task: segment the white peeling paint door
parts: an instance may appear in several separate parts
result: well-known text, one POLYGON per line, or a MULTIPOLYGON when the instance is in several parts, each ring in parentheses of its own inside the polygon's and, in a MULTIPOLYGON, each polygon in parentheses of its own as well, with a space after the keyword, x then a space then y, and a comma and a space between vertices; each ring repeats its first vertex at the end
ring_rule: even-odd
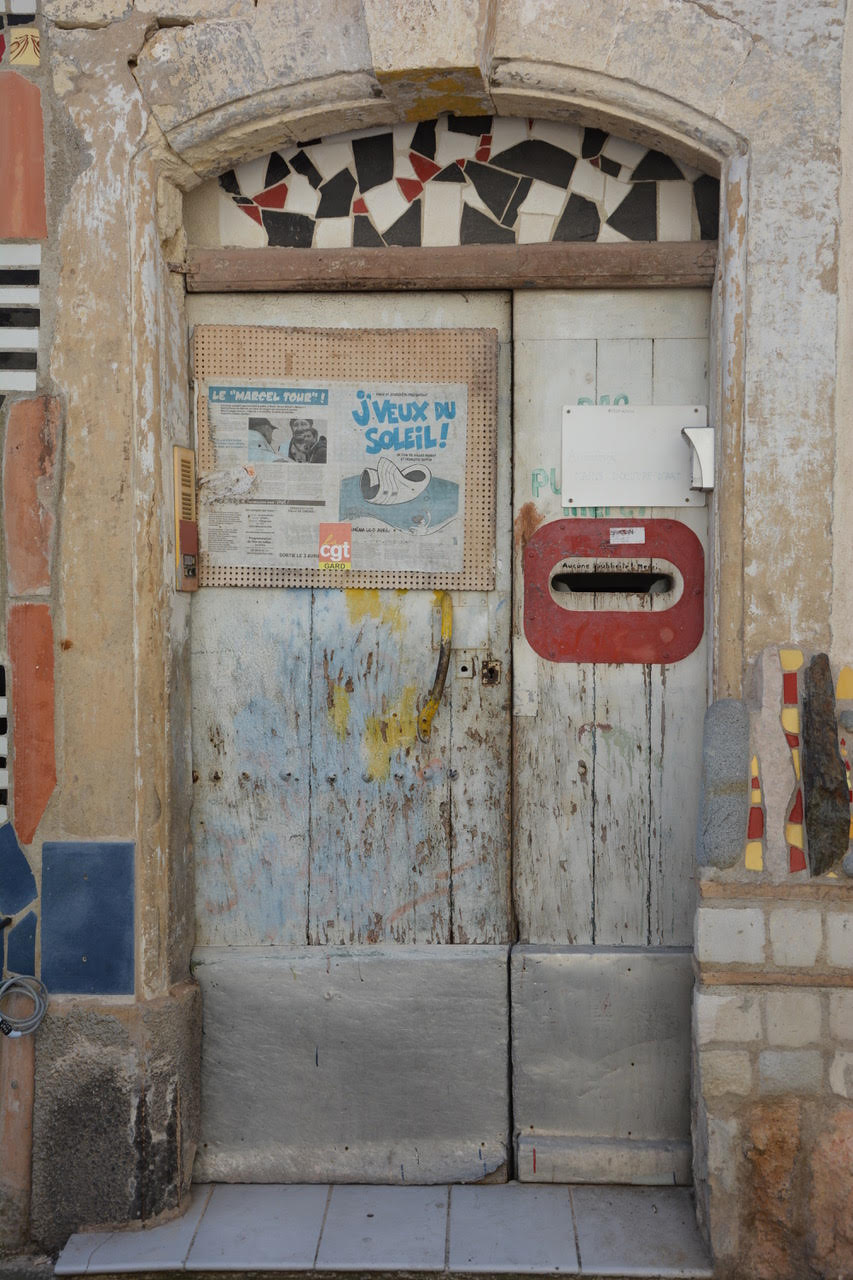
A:
MULTIPOLYGON (((514 512, 516 519, 514 590, 515 713, 514 717, 513 878, 519 940, 512 961, 514 1117, 519 1177, 535 1180, 689 1182, 689 1016, 694 885, 694 833, 706 688, 707 646, 704 639, 689 656, 670 665, 550 662, 536 656, 523 635, 523 546, 534 530, 565 516, 559 495, 561 406, 579 404, 707 404, 709 295, 700 291, 516 293, 514 304, 514 512)), ((579 516, 666 517, 687 523, 707 549, 707 509, 683 508, 588 510, 579 516)))
POLYGON ((453 594, 453 653, 445 690, 427 744, 416 737, 417 714, 429 695, 439 657, 440 617, 434 592, 204 588, 193 602, 193 736, 197 943, 193 963, 205 997, 202 1142, 194 1176, 212 1181, 471 1181, 507 1175, 510 1152, 507 962, 511 933, 510 864, 510 296, 427 294, 190 299, 192 323, 365 328, 490 328, 499 335, 498 476, 495 591, 453 594), (482 680, 486 659, 501 673, 497 681, 482 680))

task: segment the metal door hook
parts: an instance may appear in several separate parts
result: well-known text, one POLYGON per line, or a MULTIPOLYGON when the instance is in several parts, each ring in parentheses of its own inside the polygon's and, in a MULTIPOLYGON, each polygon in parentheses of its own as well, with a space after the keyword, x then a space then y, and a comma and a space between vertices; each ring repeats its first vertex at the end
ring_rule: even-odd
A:
POLYGON ((437 592, 437 601, 441 608, 441 625, 439 658, 436 674, 429 697, 419 716, 417 730, 419 741, 426 742, 430 739, 431 725, 442 696, 450 663, 452 631, 452 601, 449 591, 437 592))

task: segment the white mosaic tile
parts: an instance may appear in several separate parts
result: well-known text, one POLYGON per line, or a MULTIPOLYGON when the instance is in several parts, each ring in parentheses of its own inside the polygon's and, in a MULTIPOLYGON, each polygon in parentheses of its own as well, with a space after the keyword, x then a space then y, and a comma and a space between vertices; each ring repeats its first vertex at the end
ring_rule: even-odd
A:
POLYGON ((556 219, 553 215, 543 214, 529 214, 521 213, 517 224, 518 228, 517 243, 541 243, 550 241, 556 219))
POLYGON ((458 158, 473 159, 479 146, 479 137, 459 133, 443 132, 437 132, 436 147, 436 162, 443 168, 458 158))
POLYGON ((520 208, 521 214, 549 214, 553 216, 560 213, 566 201, 566 190, 540 180, 534 180, 528 193, 520 208))
POLYGON ((392 180, 367 192, 363 199, 377 230, 382 233, 396 221, 409 208, 409 203, 402 194, 396 182, 392 180))
POLYGON ((621 203, 629 193, 632 185, 608 175, 605 179, 605 185, 603 203, 605 217, 609 217, 621 203))
POLYGON ((0 392, 13 391, 35 391, 37 387, 37 376, 35 371, 6 371, 0 370, 0 392))
POLYGON ((526 120, 514 118, 499 118, 492 121, 492 154, 505 150, 528 138, 529 134, 526 120))
POLYGON ((601 154, 617 163, 628 167, 633 170, 646 153, 648 148, 631 141, 610 136, 603 145, 601 154))
POLYGON ((235 168, 235 174, 242 193, 247 196, 254 196, 265 188, 266 174, 269 162, 269 154, 240 165, 235 168))
POLYGON ((22 306, 39 306, 40 290, 38 286, 0 286, 0 307, 17 305, 22 306))
POLYGON ((325 181, 345 168, 350 168, 355 177, 355 172, 351 142, 323 142, 318 145, 304 149, 304 153, 312 162, 325 181))
POLYGON ((482 212, 491 218, 495 217, 477 192, 471 185, 459 188, 462 192, 462 197, 463 203, 482 212))
POLYGON ((531 137, 546 141, 569 151, 580 157, 582 142, 583 130, 577 126, 564 124, 554 121, 534 120, 529 132, 531 137))
POLYGON ((288 191, 285 210, 290 213, 299 213, 314 218, 320 199, 319 192, 312 186, 304 175, 296 173, 291 173, 286 180, 288 191))
POLYGON ((395 154, 394 171, 395 178, 413 178, 417 180, 418 176, 413 167, 411 161, 407 152, 395 154))
POLYGON ((598 238, 598 242, 603 243, 610 243, 629 242, 630 238, 612 228, 603 222, 600 227, 598 238))
POLYGON ((410 150, 413 136, 415 131, 416 125, 411 123, 394 124, 392 131, 393 137, 393 144, 395 152, 406 153, 410 150))
POLYGON ((349 217, 329 219, 324 218, 317 221, 314 237, 314 246, 318 248, 334 248, 350 246, 352 241, 352 223, 349 217))
POLYGON ((570 183, 570 190, 595 202, 603 201, 605 188, 605 175, 588 161, 580 159, 575 166, 570 183))
POLYGON ((693 223, 693 188, 686 182, 667 181, 658 183, 658 240, 663 241, 687 241, 691 238, 693 223))
POLYGON ((40 266, 41 260, 41 246, 36 244, 0 244, 0 269, 31 268, 40 266))
POLYGON ((425 246, 447 246, 458 245, 460 240, 459 232, 462 203, 462 186, 455 184, 443 183, 434 185, 428 184, 424 190, 424 228, 422 242, 425 246))
POLYGON ((7 327, 0 327, 0 350, 37 351, 39 342, 39 330, 35 328, 7 327))
POLYGON ((230 246, 252 248, 267 246, 267 235, 265 229, 244 213, 220 187, 218 194, 218 215, 220 244, 230 246))

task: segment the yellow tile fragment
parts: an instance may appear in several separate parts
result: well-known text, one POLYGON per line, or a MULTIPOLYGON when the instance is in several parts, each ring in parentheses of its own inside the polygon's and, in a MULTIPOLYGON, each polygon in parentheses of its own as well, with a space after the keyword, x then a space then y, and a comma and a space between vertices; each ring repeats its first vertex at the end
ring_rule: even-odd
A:
POLYGON ((791 748, 791 752, 792 762, 796 780, 799 781, 801 776, 800 767, 800 754, 798 748, 791 748))
POLYGON ((794 845, 800 849, 804 849, 804 829, 802 824, 788 823, 786 826, 786 841, 790 844, 794 845))
POLYGON ((800 727, 799 708, 792 706, 787 706, 782 708, 781 715, 781 721, 783 729, 787 732, 794 733, 799 733, 800 727))
POLYGON ((853 669, 849 666, 843 666, 839 674, 836 689, 836 698, 843 700, 848 700, 853 699, 853 669))
POLYGON ((761 841, 749 841, 746 846, 745 853, 745 866, 747 870, 754 871, 763 871, 763 847, 761 841))
POLYGON ((782 670, 790 672, 799 670, 803 663, 804 659, 802 650, 785 648, 779 650, 779 657, 782 670))
POLYGON ((9 32, 9 63, 21 66, 40 66, 40 34, 37 28, 12 28, 9 32))

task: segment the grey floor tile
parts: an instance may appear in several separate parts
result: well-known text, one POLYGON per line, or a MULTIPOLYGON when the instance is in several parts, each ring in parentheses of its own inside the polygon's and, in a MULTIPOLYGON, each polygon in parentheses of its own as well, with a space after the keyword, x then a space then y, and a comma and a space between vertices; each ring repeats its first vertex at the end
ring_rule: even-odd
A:
POLYGON ((215 1187, 187 1260, 187 1270, 262 1270, 309 1269, 313 1265, 329 1189, 323 1185, 221 1185, 215 1187))
POLYGON ((89 1275, 119 1271, 128 1273, 145 1271, 170 1270, 182 1267, 210 1193, 209 1186, 193 1186, 189 1208, 183 1216, 159 1226, 137 1230, 113 1232, 91 1255, 88 1268, 89 1275))
POLYGON ((89 1260, 94 1250, 108 1240, 113 1233, 109 1232, 85 1232, 72 1235, 60 1253, 54 1268, 54 1274, 59 1275, 83 1274, 87 1271, 89 1260))
POLYGON ((453 1186, 451 1190, 449 1265, 452 1271, 483 1272, 567 1273, 578 1269, 568 1187, 511 1183, 503 1185, 475 1186, 453 1186))
POLYGON ((710 1278, 713 1272, 696 1224, 692 1196, 688 1189, 667 1187, 579 1186, 571 1189, 577 1227, 581 1274, 667 1277, 676 1280, 683 1277, 710 1278))
POLYGON ((444 1267, 448 1192, 448 1187, 339 1186, 333 1188, 317 1261, 318 1268, 330 1270, 407 1269, 422 1270, 440 1270, 444 1267))

